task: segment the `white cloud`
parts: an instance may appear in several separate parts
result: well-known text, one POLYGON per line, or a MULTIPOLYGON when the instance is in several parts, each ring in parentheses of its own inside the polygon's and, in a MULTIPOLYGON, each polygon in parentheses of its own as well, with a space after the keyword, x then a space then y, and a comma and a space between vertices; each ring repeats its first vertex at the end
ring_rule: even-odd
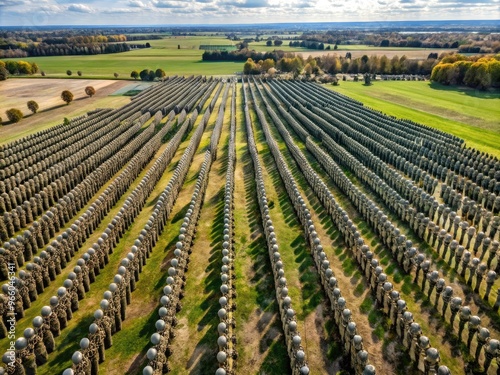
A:
POLYGON ((74 12, 85 13, 93 13, 94 11, 92 8, 86 5, 82 4, 70 4, 67 9, 70 11, 74 12))
POLYGON ((0 1, 0 8, 7 7, 21 7, 29 4, 25 1, 21 0, 4 0, 0 1))
POLYGON ((113 8, 111 9, 105 9, 100 12, 102 13, 107 14, 111 14, 128 13, 136 13, 137 11, 136 9, 124 8, 113 8))
POLYGON ((268 0, 245 0, 241 1, 237 0, 239 1, 232 1, 221 3, 219 4, 223 5, 227 5, 234 6, 240 8, 257 8, 266 7, 270 6, 268 0))
POLYGON ((155 7, 160 8, 175 9, 180 8, 184 8, 186 5, 181 2, 175 1, 159 1, 154 3, 155 7))
POLYGON ((128 4, 129 7, 140 8, 144 8, 148 5, 145 4, 141 1, 135 0, 131 0, 133 1, 129 1, 128 4))
POLYGON ((195 23, 210 24, 278 22, 329 22, 337 20, 350 21, 380 21, 422 19, 469 19, 472 13, 476 19, 499 19, 500 13, 499 4, 500 0, 314 0, 135 0, 0 0, 0 25, 65 25, 88 23, 93 25, 106 24, 171 24, 195 23), (176 15, 167 19, 164 15, 176 15), (87 13, 92 15, 84 18, 87 13))

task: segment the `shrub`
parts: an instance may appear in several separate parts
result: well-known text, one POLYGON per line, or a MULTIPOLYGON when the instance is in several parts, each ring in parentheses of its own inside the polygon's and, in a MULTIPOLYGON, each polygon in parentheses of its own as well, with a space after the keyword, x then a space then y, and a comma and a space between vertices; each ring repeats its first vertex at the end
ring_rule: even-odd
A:
POLYGON ((66 73, 69 77, 70 76, 72 75, 72 71, 71 70, 67 70, 66 73))
POLYGON ((69 119, 65 117, 63 121, 63 125, 70 125, 70 121, 69 119))
POLYGON ((130 77, 131 75, 131 78, 137 79, 139 76, 139 72, 135 70, 133 72, 132 70, 130 77))
POLYGON ((165 77, 166 75, 165 71, 163 69, 159 68, 155 71, 155 76, 161 79, 165 77))
POLYGON ((18 109, 14 108, 12 108, 8 110, 7 109, 6 114, 10 122, 14 123, 18 123, 23 117, 23 113, 18 109))
POLYGON ((85 93, 90 97, 92 97, 94 94, 95 96, 96 90, 91 86, 87 86, 85 89, 85 93))
POLYGON ((8 70, 6 68, 2 67, 0 67, 0 81, 6 80, 8 78, 9 74, 8 70))
POLYGON ((73 101, 73 97, 74 97, 72 93, 68 90, 64 90, 61 94, 61 97, 63 101, 65 101, 68 106, 70 102, 73 101))
POLYGON ((80 71, 77 71, 78 76, 82 76, 82 71, 78 70, 80 71))
POLYGON ((115 71, 114 76, 116 78, 120 77, 119 76, 119 73, 116 73, 115 71))
POLYGON ((27 102, 27 106, 29 110, 33 113, 36 113, 39 108, 39 106, 37 102, 33 100, 31 100, 27 102))
POLYGON ((46 75, 44 71, 41 71, 41 75, 44 76, 46 75))

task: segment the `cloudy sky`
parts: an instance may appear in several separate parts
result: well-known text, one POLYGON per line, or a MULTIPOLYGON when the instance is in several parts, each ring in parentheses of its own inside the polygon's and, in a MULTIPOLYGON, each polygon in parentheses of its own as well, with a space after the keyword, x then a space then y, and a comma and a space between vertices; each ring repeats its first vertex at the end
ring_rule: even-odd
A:
POLYGON ((241 23, 367 21, 404 20, 487 19, 500 19, 500 0, 99 0, 82 1, 74 0, 0 0, 0 26, 18 25, 22 26, 107 24, 112 25, 191 24, 195 23, 212 24, 241 23))

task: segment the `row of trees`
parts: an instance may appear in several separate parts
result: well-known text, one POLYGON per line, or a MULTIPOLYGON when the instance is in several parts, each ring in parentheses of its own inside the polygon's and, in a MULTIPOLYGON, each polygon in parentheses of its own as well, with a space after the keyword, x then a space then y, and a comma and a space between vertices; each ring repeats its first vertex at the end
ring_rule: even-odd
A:
POLYGON ((325 50, 325 46, 323 42, 309 41, 304 40, 300 41, 290 41, 289 44, 290 47, 301 47, 309 49, 325 50))
POLYGON ((465 85, 474 88, 484 90, 491 87, 496 88, 500 88, 500 54, 481 57, 476 56, 468 57, 459 54, 455 54, 442 59, 432 70, 431 79, 432 81, 447 85, 465 85))
POLYGON ((202 56, 202 61, 223 61, 244 62, 250 58, 254 61, 265 60, 270 58, 276 61, 285 56, 285 52, 280 50, 271 51, 267 52, 256 52, 255 50, 251 50, 244 48, 236 51, 205 51, 202 56))
POLYGON ((30 44, 22 48, 8 49, 0 49, 0 58, 14 58, 30 56, 51 56, 74 55, 89 55, 104 54, 126 52, 132 49, 151 47, 149 43, 141 44, 116 43, 108 44, 54 44, 38 43, 36 44, 30 44))
POLYGON ((135 70, 131 72, 131 78, 137 79, 139 78, 143 81, 153 81, 157 78, 162 79, 166 76, 166 72, 163 69, 159 68, 156 71, 145 69, 139 72, 140 71, 135 70))
POLYGON ((268 39, 266 42, 266 46, 278 46, 278 47, 282 45, 283 43, 283 41, 279 39, 274 39, 274 42, 272 39, 268 39))
POLYGON ((359 44, 386 47, 438 48, 449 48, 456 49, 462 46, 475 47, 479 47, 479 50, 470 51, 476 53, 483 52, 483 49, 486 53, 499 52, 496 48, 500 48, 500 36, 498 33, 456 32, 433 32, 425 33, 417 32, 413 33, 393 31, 382 31, 374 32, 358 30, 331 30, 324 32, 311 32, 305 33, 295 39, 333 44, 359 44))
POLYGON ((40 70, 37 64, 24 61, 15 61, 9 60, 7 61, 0 61, 0 80, 6 80, 9 75, 15 75, 24 74, 31 75, 36 73, 40 70))
MULTIPOLYGON (((415 59, 409 59, 405 56, 400 57, 395 56, 390 59, 386 56, 370 56, 364 55, 358 58, 352 58, 349 52, 345 57, 335 54, 331 54, 314 57, 310 56, 305 60, 299 55, 288 53, 278 59, 272 59, 275 63, 274 67, 280 71, 298 74, 303 72, 306 74, 319 74, 324 73, 335 74, 339 73, 350 74, 388 74, 399 75, 403 74, 414 75, 427 75, 431 74, 433 66, 438 62, 433 58, 419 60, 415 59)), ((263 64, 266 59, 255 60, 248 58, 244 66, 244 74, 254 74, 265 73, 269 68, 269 64, 263 64)))
MULTIPOLYGON (((11 123, 18 123, 24 116, 22 111, 16 108, 12 108, 6 111, 7 117, 11 123)), ((61 99, 68 105, 73 101, 74 97, 73 93, 68 90, 64 90, 61 94, 61 99)), ((39 109, 39 105, 35 100, 31 100, 27 102, 27 108, 35 115, 39 109)), ((85 93, 91 98, 96 92, 95 88, 91 86, 87 86, 85 89, 85 93)), ((0 124, 2 121, 1 116, 0 118, 0 124)))

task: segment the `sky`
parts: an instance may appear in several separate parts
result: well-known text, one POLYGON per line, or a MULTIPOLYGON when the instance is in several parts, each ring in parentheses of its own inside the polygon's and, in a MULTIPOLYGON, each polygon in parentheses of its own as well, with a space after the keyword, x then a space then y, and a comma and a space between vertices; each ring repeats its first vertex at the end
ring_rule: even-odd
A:
POLYGON ((413 20, 433 20, 500 19, 500 0, 98 0, 83 1, 74 0, 0 0, 0 26, 94 25, 162 25, 185 24, 212 24, 294 22, 384 21, 413 20))

